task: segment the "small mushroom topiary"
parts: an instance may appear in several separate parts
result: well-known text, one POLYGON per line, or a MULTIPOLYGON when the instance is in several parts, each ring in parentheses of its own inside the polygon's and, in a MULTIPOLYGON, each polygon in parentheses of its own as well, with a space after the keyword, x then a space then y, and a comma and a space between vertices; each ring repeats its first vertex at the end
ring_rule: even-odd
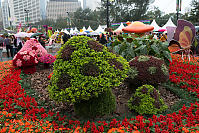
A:
POLYGON ((169 73, 166 65, 163 60, 160 59, 152 56, 145 56, 144 55, 136 57, 129 62, 130 68, 128 73, 128 77, 126 80, 130 87, 131 88, 136 88, 145 84, 149 84, 152 85, 157 86, 161 83, 163 83, 167 81, 169 77, 169 73))
POLYGON ((159 91, 154 88, 153 86, 149 85, 144 85, 140 87, 137 88, 135 93, 130 99, 128 102, 128 106, 130 109, 131 110, 135 110, 137 113, 142 114, 156 114, 161 112, 168 108, 167 107, 164 103, 164 102, 160 97, 159 91))
POLYGON ((51 98, 57 101, 65 102, 74 103, 75 107, 75 112, 80 115, 91 115, 93 116, 98 115, 102 115, 113 112, 115 108, 115 97, 112 93, 111 89, 117 86, 127 77, 127 73, 129 68, 128 62, 121 56, 117 56, 109 51, 107 48, 95 41, 90 38, 83 36, 78 37, 74 37, 67 42, 64 46, 62 46, 58 54, 54 63, 54 69, 52 77, 50 81, 49 91, 51 98), (111 102, 113 106, 109 106, 111 102), (97 102, 91 102, 95 100, 97 102))

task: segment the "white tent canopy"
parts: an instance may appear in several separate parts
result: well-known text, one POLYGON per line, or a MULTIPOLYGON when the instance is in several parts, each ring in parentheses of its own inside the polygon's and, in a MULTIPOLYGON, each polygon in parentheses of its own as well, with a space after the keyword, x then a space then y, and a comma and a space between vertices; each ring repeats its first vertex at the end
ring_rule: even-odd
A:
POLYGON ((157 31, 162 28, 159 26, 158 25, 154 19, 150 25, 154 27, 154 31, 157 31))
POLYGON ((99 34, 104 32, 103 28, 99 25, 97 29, 95 31, 96 33, 100 33, 99 34))
POLYGON ((176 27, 176 26, 172 21, 170 17, 166 24, 161 28, 163 29, 167 29, 165 28, 169 26, 176 27))
POLYGON ((79 33, 78 29, 75 27, 74 32, 75 33, 79 33))
POLYGON ((67 34, 71 34, 65 29, 63 32, 67 34))
POLYGON ((125 27, 122 22, 120 25, 114 32, 121 32, 124 27, 125 27))
POLYGON ((87 30, 88 31, 93 32, 93 31, 90 26, 89 26, 87 30))
POLYGON ((70 32, 71 36, 74 32, 74 31, 71 27, 70 32))
POLYGON ((84 26, 82 30, 84 31, 82 32, 86 31, 86 29, 84 26))

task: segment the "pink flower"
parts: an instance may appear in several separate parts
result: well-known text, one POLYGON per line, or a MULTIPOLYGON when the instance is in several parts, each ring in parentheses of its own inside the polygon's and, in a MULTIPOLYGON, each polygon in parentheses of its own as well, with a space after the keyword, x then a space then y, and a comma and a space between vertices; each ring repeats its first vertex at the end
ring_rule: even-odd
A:
POLYGON ((37 58, 35 58, 35 62, 37 65, 38 61, 37 58))
POLYGON ((25 61, 30 60, 30 56, 28 55, 24 55, 23 58, 25 61))
POLYGON ((35 55, 35 51, 36 50, 32 51, 29 52, 30 56, 34 57, 35 55))
POLYGON ((19 58, 16 63, 18 67, 21 67, 22 66, 22 62, 19 58))

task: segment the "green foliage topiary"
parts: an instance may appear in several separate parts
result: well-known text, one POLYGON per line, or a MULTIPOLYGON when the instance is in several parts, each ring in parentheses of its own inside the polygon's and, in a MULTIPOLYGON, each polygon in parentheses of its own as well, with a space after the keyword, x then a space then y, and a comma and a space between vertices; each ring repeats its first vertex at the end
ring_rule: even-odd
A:
POLYGON ((80 116, 86 117, 90 117, 101 116, 112 113, 116 108, 116 102, 115 97, 112 93, 111 90, 109 90, 101 94, 96 98, 97 97, 92 98, 89 100, 83 100, 74 104, 75 109, 75 113, 80 116))
POLYGON ((153 86, 149 85, 144 85, 140 87, 136 90, 136 91, 134 95, 132 96, 128 102, 128 107, 132 110, 134 110, 140 114, 156 114, 161 112, 167 109, 167 107, 164 103, 164 101, 160 98, 160 94, 159 94, 158 90, 156 90, 153 86))
POLYGON ((88 37, 81 36, 79 37, 74 37, 61 47, 58 53, 56 61, 54 63, 54 68, 53 75, 50 81, 49 89, 50 97, 56 101, 69 102, 75 103, 84 100, 88 100, 92 98, 98 97, 99 95, 104 93, 108 91, 112 88, 117 86, 127 77, 127 73, 129 68, 128 62, 121 56, 117 56, 109 51, 107 48, 95 41, 88 37))
POLYGON ((163 60, 160 59, 152 56, 142 56, 144 55, 136 57, 129 62, 130 68, 128 74, 128 78, 126 79, 127 83, 129 83, 130 88, 133 88, 141 86, 145 84, 150 84, 156 86, 167 81, 169 77, 169 73, 167 68, 163 60))

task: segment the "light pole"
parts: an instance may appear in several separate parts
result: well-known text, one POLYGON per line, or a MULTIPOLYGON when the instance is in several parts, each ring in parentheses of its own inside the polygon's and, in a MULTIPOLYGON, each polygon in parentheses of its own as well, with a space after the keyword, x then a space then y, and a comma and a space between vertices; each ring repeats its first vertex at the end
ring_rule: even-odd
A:
POLYGON ((24 9, 24 10, 26 14, 27 22, 27 28, 29 25, 29 19, 28 14, 30 10, 24 9))
POLYGON ((72 29, 71 25, 71 21, 70 17, 69 12, 66 12, 68 16, 69 22, 70 29, 71 27, 72 29))
POLYGON ((107 8, 107 28, 109 28, 109 0, 107 0, 107 4, 106 2, 107 6, 106 4, 107 8))

